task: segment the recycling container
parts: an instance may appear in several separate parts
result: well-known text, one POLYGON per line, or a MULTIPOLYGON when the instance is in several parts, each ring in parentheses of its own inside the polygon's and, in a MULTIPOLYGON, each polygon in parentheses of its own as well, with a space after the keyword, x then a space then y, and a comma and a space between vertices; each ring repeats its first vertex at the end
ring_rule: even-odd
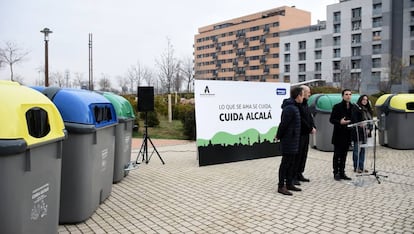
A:
POLYGON ((101 92, 102 95, 110 101, 113 105, 115 109, 118 120, 118 124, 115 128, 115 153, 114 164, 113 183, 117 183, 121 181, 124 177, 128 175, 129 170, 125 170, 128 166, 131 160, 131 152, 132 136, 135 118, 133 108, 129 101, 123 97, 110 92, 101 92))
MULTIPOLYGON (((311 135, 310 142, 310 146, 319 150, 324 151, 333 152, 334 148, 332 141, 333 126, 329 121, 333 106, 338 103, 342 102, 342 97, 341 93, 335 93, 331 94, 315 94, 310 97, 308 101, 308 104, 314 118, 314 122, 317 129, 316 133, 311 135)), ((356 103, 360 95, 358 94, 353 94, 351 99, 351 103, 356 103)))
POLYGON ((379 132, 379 143, 386 146, 397 149, 414 149, 414 140, 411 135, 414 131, 414 94, 397 94, 393 95, 387 94, 379 98, 376 103, 377 113, 380 117, 379 132))
POLYGON ((99 94, 88 90, 49 87, 42 90, 43 93, 51 99, 58 109, 63 119, 68 136, 63 145, 62 173, 59 223, 77 223, 85 220, 89 218, 103 201, 111 194, 112 187, 114 160, 115 127, 117 124, 117 117, 112 103, 99 94))
POLYGON ((0 81, 0 192, 0 233, 37 233, 41 234, 48 233, 57 233, 58 229, 59 208, 61 181, 62 143, 65 137, 64 123, 56 107, 47 97, 32 89, 10 81, 0 81))
POLYGON ((379 144, 384 146, 388 144, 388 140, 387 138, 388 136, 386 122, 386 116, 389 112, 389 104, 390 98, 394 95, 392 94, 384 94, 378 98, 375 104, 376 111, 378 120, 379 120, 378 125, 378 140, 379 144))

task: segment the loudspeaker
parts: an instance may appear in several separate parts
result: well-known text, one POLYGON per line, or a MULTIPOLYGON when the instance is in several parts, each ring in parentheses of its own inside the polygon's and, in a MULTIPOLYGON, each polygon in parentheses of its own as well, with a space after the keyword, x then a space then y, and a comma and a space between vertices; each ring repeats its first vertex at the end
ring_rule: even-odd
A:
POLYGON ((149 86, 145 86, 147 87, 138 87, 137 92, 138 90, 138 110, 139 112, 154 111, 154 88, 149 86))

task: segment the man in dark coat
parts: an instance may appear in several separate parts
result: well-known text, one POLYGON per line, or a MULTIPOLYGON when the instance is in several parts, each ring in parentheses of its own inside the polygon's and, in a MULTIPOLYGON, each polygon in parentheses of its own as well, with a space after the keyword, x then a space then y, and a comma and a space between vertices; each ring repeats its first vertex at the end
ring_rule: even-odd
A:
POLYGON ((309 142, 310 134, 316 133, 316 127, 311 113, 308 106, 307 102, 311 94, 311 91, 309 87, 305 85, 301 85, 304 93, 304 97, 303 101, 299 106, 301 117, 301 132, 299 150, 299 154, 298 161, 296 167, 296 172, 294 176, 295 181, 293 182, 297 185, 301 185, 299 181, 304 182, 309 182, 310 180, 304 177, 303 173, 305 169, 307 158, 309 146, 309 142))
POLYGON ((334 124, 332 139, 332 143, 334 146, 333 165, 333 169, 334 179, 338 181, 342 179, 347 180, 352 180, 345 173, 345 166, 347 154, 351 143, 351 129, 347 125, 351 123, 353 104, 350 102, 352 93, 350 89, 344 89, 342 92, 342 101, 334 105, 330 117, 330 123, 334 124))
POLYGON ((296 87, 291 90, 290 99, 285 99, 282 105, 282 112, 281 119, 276 136, 276 140, 280 139, 281 143, 281 150, 282 156, 281 163, 279 169, 279 175, 278 192, 284 195, 293 195, 289 190, 296 191, 301 191, 301 189, 296 187, 293 185, 294 167, 295 160, 297 160, 298 154, 300 135, 301 118, 299 110, 298 105, 303 102, 303 91, 301 87, 296 87))

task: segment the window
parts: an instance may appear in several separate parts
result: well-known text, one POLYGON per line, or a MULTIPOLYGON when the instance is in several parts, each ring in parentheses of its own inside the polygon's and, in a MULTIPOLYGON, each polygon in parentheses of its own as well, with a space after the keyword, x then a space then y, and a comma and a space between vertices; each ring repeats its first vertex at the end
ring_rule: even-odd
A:
POLYGON ((339 46, 341 43, 340 44, 341 38, 340 36, 335 36, 337 37, 333 37, 333 45, 335 46, 339 46))
POLYGON ((322 46, 322 39, 315 39, 315 48, 321 48, 322 46))
POLYGON ((372 53, 375 54, 381 54, 382 52, 382 45, 380 44, 376 44, 378 45, 373 45, 372 48, 372 53))
POLYGON ((274 22, 273 25, 273 27, 278 27, 279 26, 279 22, 274 22))
POLYGON ((381 72, 372 72, 371 75, 373 79, 380 80, 381 74, 381 72))
POLYGON ((253 26, 255 27, 251 27, 250 30, 251 31, 255 31, 259 30, 259 26, 253 26))
POLYGON ((285 43, 285 51, 290 51, 290 43, 285 43))
POLYGON ((356 44, 361 43, 361 34, 353 34, 352 37, 352 44, 356 44))
POLYGON ((338 73, 334 73, 333 76, 333 82, 340 82, 341 80, 341 76, 340 75, 342 74, 338 73))
POLYGON ((379 58, 376 58, 372 59, 372 67, 375 68, 380 68, 381 66, 381 59, 379 58))
POLYGON ((285 75, 283 78, 284 82, 289 83, 290 81, 290 76, 289 75, 285 75))
POLYGON ((352 56, 361 56, 361 47, 352 47, 352 56))
POLYGON ((299 50, 303 50, 306 49, 306 41, 300 41, 299 44, 299 50))
POLYGON ((341 18, 341 13, 339 12, 334 12, 333 15, 333 21, 336 22, 340 22, 341 18))
POLYGON ((284 67, 285 72, 290 72, 290 65, 285 65, 285 69, 284 67))
POLYGON ((277 53, 276 53, 272 55, 272 58, 279 58, 279 54, 277 53))
POLYGON ((321 59, 322 55, 322 51, 320 50, 316 51, 315 52, 315 59, 321 59))
POLYGON ((306 81, 306 75, 299 75, 298 77, 298 81, 301 82, 306 81))
POLYGON ((333 64, 333 70, 340 70, 340 65, 341 67, 340 62, 341 61, 334 61, 333 64))
POLYGON ((377 15, 382 13, 382 4, 380 3, 376 3, 378 4, 373 4, 373 15, 377 15))
POLYGON ((276 68, 279 68, 279 64, 274 64, 273 63, 272 68, 278 69, 276 68))
POLYGON ((314 79, 322 79, 322 78, 321 74, 315 74, 314 77, 314 79))
POLYGON ((340 58, 341 54, 340 56, 340 49, 333 49, 333 57, 336 58, 340 58))
POLYGON ((381 31, 374 31, 373 34, 373 39, 374 41, 379 40, 381 40, 381 31))
POLYGON ((355 8, 353 9, 352 10, 352 18, 357 18, 355 19, 361 18, 361 8, 355 8))
POLYGON ((354 73, 351 73, 351 79, 356 81, 360 81, 360 75, 362 75, 358 72, 354 73))
POLYGON ((413 66, 414 64, 414 55, 411 55, 410 58, 410 66, 413 66))
POLYGON ((315 71, 321 71, 322 65, 322 63, 321 62, 317 62, 316 64, 315 62, 315 71))
POLYGON ((298 56, 299 54, 299 61, 303 61, 306 60, 306 52, 299 52, 298 56))
POLYGON ((357 20, 359 21, 353 21, 352 24, 352 30, 354 31, 362 29, 361 28, 361 20, 357 20))
POLYGON ((382 17, 375 17, 377 18, 373 18, 372 22, 373 22, 372 26, 373 28, 377 27, 381 27, 382 25, 382 17))
POLYGON ((352 60, 351 63, 351 68, 354 69, 360 69, 361 67, 360 66, 361 60, 352 60))
POLYGON ((306 64, 299 64, 298 66, 299 72, 305 72, 306 70, 306 64))
POLYGON ((410 26, 410 36, 413 37, 414 37, 414 26, 410 26))
POLYGON ((290 62, 290 54, 285 54, 284 57, 284 59, 286 63, 290 62))
POLYGON ((340 33, 340 24, 334 24, 334 33, 340 33))

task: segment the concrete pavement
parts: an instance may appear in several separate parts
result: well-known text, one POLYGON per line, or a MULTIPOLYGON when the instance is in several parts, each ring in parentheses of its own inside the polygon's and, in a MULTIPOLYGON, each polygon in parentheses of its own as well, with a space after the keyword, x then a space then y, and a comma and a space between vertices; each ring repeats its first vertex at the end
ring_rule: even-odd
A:
MULTIPOLYGON (((332 173, 332 152, 326 152, 310 149, 305 176, 311 179, 311 183, 301 183, 302 192, 295 192, 293 196, 283 196, 277 192, 277 174, 281 157, 277 157, 208 166, 198 168, 196 142, 177 141, 171 144, 153 141, 166 164, 164 166, 155 154, 148 164, 142 164, 119 183, 113 185, 111 196, 103 202, 90 218, 84 222, 74 225, 59 225, 59 233, 414 233, 414 150, 398 150, 377 146, 376 167, 378 175, 388 176, 387 178, 380 176, 381 184, 377 184, 377 180, 373 175, 359 176, 352 171, 352 152, 348 152, 347 173, 354 180, 350 181, 334 181, 332 173)), ((371 173, 373 168, 373 150, 367 149, 366 167, 371 173)), ((140 144, 135 142, 133 148, 132 159, 136 157, 140 144)))

